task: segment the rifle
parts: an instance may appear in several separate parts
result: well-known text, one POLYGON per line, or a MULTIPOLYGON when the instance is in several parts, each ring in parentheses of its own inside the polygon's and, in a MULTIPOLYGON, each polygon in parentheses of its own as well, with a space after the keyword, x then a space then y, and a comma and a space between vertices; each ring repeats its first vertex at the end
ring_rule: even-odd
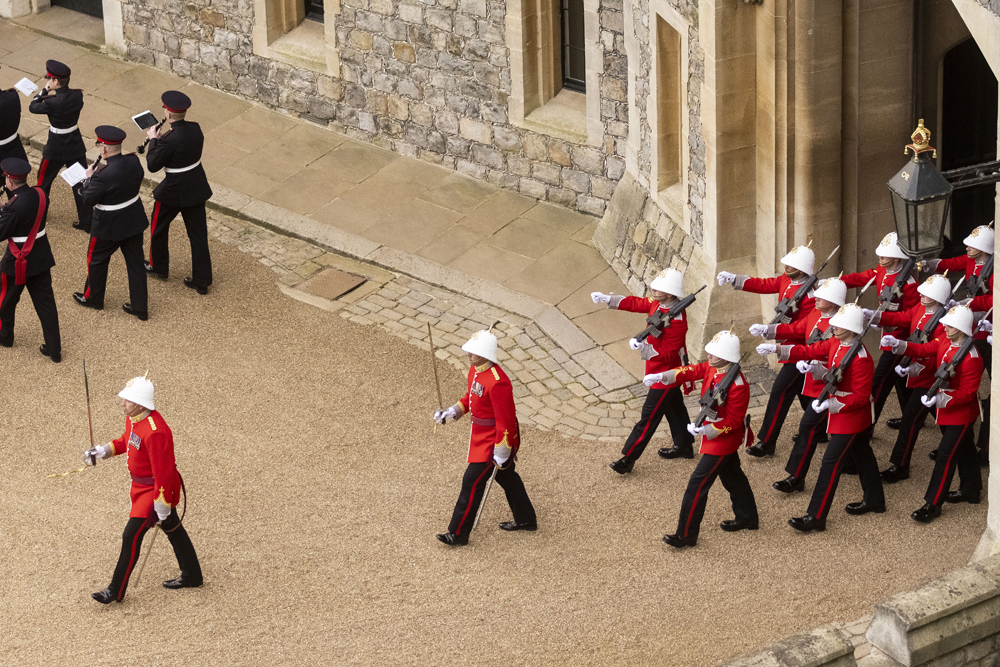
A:
POLYGON ((815 399, 817 403, 822 403, 828 398, 835 393, 836 387, 843 379, 846 372, 860 350, 863 344, 862 340, 864 336, 858 335, 854 340, 847 352, 836 367, 830 369, 827 374, 826 383, 819 396, 815 399))
POLYGON ((908 281, 917 262, 916 257, 910 257, 897 274, 895 281, 891 284, 884 287, 879 295, 879 302, 889 304, 895 299, 901 299, 903 295, 902 288, 908 281))
POLYGON ((696 427, 700 427, 709 419, 715 419, 718 413, 718 409, 724 404, 727 398, 729 389, 741 372, 741 364, 746 355, 745 353, 737 363, 731 364, 721 382, 707 392, 702 395, 699 402, 701 409, 694 422, 696 427))
MULTIPOLYGON (((952 357, 950 361, 941 363, 935 373, 935 379, 931 386, 927 391, 925 395, 929 397, 934 397, 943 389, 950 386, 950 381, 957 371, 959 366, 967 355, 975 343, 974 335, 966 336, 966 338, 952 357)), ((993 310, 991 308, 987 315, 993 310)))
POLYGON ((634 338, 641 343, 650 335, 654 334, 659 335, 663 330, 667 326, 696 300, 696 295, 707 287, 704 285, 694 293, 689 294, 673 304, 666 310, 658 308, 655 312, 646 318, 647 327, 634 338))
MULTIPOLYGON (((942 304, 936 311, 930 320, 921 328, 916 328, 906 341, 922 344, 928 343, 931 336, 940 323, 941 318, 947 314, 948 310, 947 304, 942 304)), ((899 365, 905 368, 911 363, 912 358, 907 356, 902 358, 899 365)), ((964 281, 964 277, 957 282, 952 291, 953 296, 960 286, 964 281)))
POLYGON ((833 256, 839 249, 839 244, 830 254, 820 268, 802 283, 792 297, 787 297, 781 300, 775 308, 777 314, 770 324, 789 324, 792 320, 792 314, 798 312, 800 304, 813 289, 818 280, 818 276, 833 256))
POLYGON ((988 287, 987 283, 993 273, 994 261, 994 255, 989 255, 981 270, 980 274, 972 278, 968 285, 967 293, 969 297, 975 297, 979 295, 988 293, 988 287))

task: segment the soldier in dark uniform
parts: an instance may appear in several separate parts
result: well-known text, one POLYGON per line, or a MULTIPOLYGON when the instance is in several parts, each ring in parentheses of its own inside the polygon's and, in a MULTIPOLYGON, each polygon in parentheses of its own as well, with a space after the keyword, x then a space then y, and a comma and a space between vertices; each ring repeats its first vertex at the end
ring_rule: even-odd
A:
POLYGON ((0 90, 0 161, 9 158, 17 158, 27 161, 27 157, 18 133, 21 110, 21 104, 18 92, 14 88, 7 90, 0 90))
POLYGON ((121 249, 127 268, 130 295, 130 302, 123 305, 123 310, 143 321, 148 320, 147 299, 147 281, 143 265, 143 232, 149 224, 139 193, 145 175, 140 160, 134 153, 123 155, 120 147, 126 136, 125 131, 113 126, 98 126, 95 131, 105 164, 99 168, 94 165, 87 169, 88 178, 84 180, 80 189, 84 200, 95 208, 88 254, 88 275, 84 293, 73 293, 74 299, 83 306, 103 310, 109 260, 116 250, 121 249))
POLYGON ((190 97, 178 91, 166 91, 161 98, 171 128, 163 134, 155 126, 146 132, 150 140, 147 155, 147 167, 150 173, 165 169, 165 178, 154 190, 155 203, 152 216, 150 254, 145 270, 163 280, 167 279, 169 271, 169 257, 168 242, 170 222, 180 213, 184 221, 192 252, 192 275, 184 279, 184 285, 204 295, 212 283, 212 270, 208 244, 205 202, 213 195, 200 161, 205 137, 199 125, 185 120, 186 111, 191 105, 190 97))
POLYGON ((13 347, 15 310, 23 290, 27 288, 41 323, 45 342, 40 348, 40 352, 58 364, 61 360, 61 341, 50 270, 55 264, 46 232, 47 198, 40 188, 29 187, 25 181, 31 169, 28 162, 19 158, 8 158, 0 162, 0 167, 5 175, 5 187, 10 193, 10 201, 0 208, 0 239, 7 240, 7 249, 0 263, 0 346, 13 347))
MULTIPOLYGON (((29 105, 29 112, 36 114, 44 114, 48 116, 50 128, 39 171, 38 183, 48 197, 51 186, 61 167, 76 164, 87 167, 86 150, 78 125, 80 114, 84 104, 82 89, 69 89, 71 69, 58 61, 50 60, 46 62, 46 86, 39 91, 29 105)), ((74 188, 73 192, 79 219, 73 224, 74 228, 87 231, 91 228, 92 208, 85 204, 78 190, 74 188)))

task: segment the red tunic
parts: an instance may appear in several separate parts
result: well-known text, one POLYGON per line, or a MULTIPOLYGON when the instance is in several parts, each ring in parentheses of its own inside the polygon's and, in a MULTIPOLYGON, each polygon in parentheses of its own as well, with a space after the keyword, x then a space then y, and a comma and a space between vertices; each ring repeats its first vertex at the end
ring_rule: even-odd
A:
POLYGON ((150 517, 155 500, 173 507, 178 503, 180 492, 180 477, 176 469, 172 433, 160 414, 155 410, 134 424, 131 418, 126 417, 126 430, 121 437, 111 442, 112 455, 127 454, 127 467, 133 478, 130 494, 132 503, 130 517, 145 518, 150 517), (135 478, 144 478, 152 483, 139 482, 135 478))
MULTIPOLYGON (((915 330, 924 326, 933 316, 934 312, 928 312, 922 304, 918 305, 904 312, 898 312, 894 313, 884 312, 880 315, 880 322, 893 327, 901 327, 897 330, 906 330, 903 336, 895 336, 900 340, 904 340, 915 330)), ((916 360, 911 360, 911 365, 919 363, 923 368, 918 375, 907 377, 907 388, 928 388, 933 384, 936 367, 925 360, 922 364, 916 360)), ((928 336, 928 340, 946 338, 943 326, 938 324, 934 332, 928 336)))
MULTIPOLYGON (((652 334, 646 339, 658 354, 645 362, 645 374, 661 373, 680 366, 684 363, 681 355, 686 353, 686 335, 688 328, 686 317, 686 311, 682 311, 656 338, 652 334)), ((618 305, 617 310, 641 313, 652 315, 662 305, 656 299, 627 296, 618 305)), ((657 389, 667 389, 677 386, 677 383, 666 385, 658 382, 650 387, 657 389)))
POLYGON ((471 366, 468 373, 468 391, 459 401, 464 413, 470 413, 472 424, 467 462, 490 462, 493 458, 494 445, 506 444, 513 450, 511 456, 515 457, 520 445, 519 431, 511 382, 503 370, 497 365, 491 365, 481 371, 475 366, 471 366))
MULTIPOLYGON (((955 375, 951 378, 948 388, 941 391, 951 398, 945 406, 937 409, 936 419, 939 426, 972 424, 980 414, 980 406, 977 398, 977 394, 984 369, 983 361, 974 345, 959 365, 955 375)), ((905 348, 901 353, 908 356, 935 359, 938 366, 951 360, 959 346, 951 343, 949 339, 942 337, 926 344, 906 343, 905 348)))
MULTIPOLYGON (((808 340, 814 331, 824 332, 829 329, 829 320, 832 315, 825 315, 820 311, 815 309, 804 318, 790 324, 780 324, 776 326, 777 335, 786 339, 790 338, 808 340)), ((818 397, 825 385, 825 380, 819 380, 814 377, 813 372, 808 372, 805 376, 802 395, 813 398, 818 397)), ((820 364, 821 368, 825 369, 826 365, 820 364)))
MULTIPOLYGON (((748 278, 737 288, 743 291, 761 294, 778 294, 779 300, 793 297, 802 282, 793 283, 787 275, 783 274, 775 278, 748 278)), ((812 290, 799 304, 799 310, 791 314, 791 324, 803 319, 815 309, 815 298, 812 290)), ((803 343, 805 339, 805 334, 777 340, 778 343, 793 344, 803 343)))
MULTIPOLYGON (((874 371, 874 363, 863 344, 831 396, 831 404, 827 429, 829 434, 852 434, 861 432, 872 425, 871 397, 874 371), (840 408, 833 406, 833 398, 840 404, 840 408)), ((812 345, 794 345, 787 352, 790 361, 819 359, 825 361, 829 370, 836 367, 849 349, 850 343, 843 343, 835 337, 812 345)))
MULTIPOLYGON (((702 436, 700 453, 722 456, 736 452, 740 446, 748 442, 745 420, 749 401, 749 385, 741 372, 729 389, 726 400, 719 408, 716 419, 705 422, 706 430, 714 429, 716 433, 712 438, 707 434, 702 436)), ((719 373, 705 361, 696 365, 682 367, 677 369, 676 380, 680 382, 691 382, 702 379, 702 396, 722 380, 725 374, 719 373)))
MULTIPOLYGON (((941 260, 935 269, 942 272, 946 270, 951 271, 964 270, 967 284, 974 277, 980 274, 985 262, 979 263, 966 255, 941 260)), ((992 274, 988 279, 986 284, 988 296, 992 294, 994 277, 992 274)), ((978 340, 985 340, 989 334, 988 332, 976 331, 973 337, 978 340)), ((992 321, 992 312, 987 320, 992 321)), ((983 312, 989 309, 988 307, 978 312, 983 312)), ((972 310, 979 310, 977 307, 972 310)))
MULTIPOLYGON (((893 285, 898 275, 898 270, 891 273, 886 272, 884 267, 879 267, 861 272, 845 275, 841 278, 848 288, 863 287, 871 278, 876 277, 874 287, 878 288, 876 294, 881 294, 884 287, 893 285)), ((902 288, 902 297, 900 301, 894 296, 883 312, 890 312, 905 311, 919 304, 918 284, 911 274, 902 288)), ((905 338, 908 334, 904 326, 893 329, 883 328, 882 335, 891 335, 899 339, 905 338)), ((886 347, 879 347, 884 351, 890 349, 886 347)))

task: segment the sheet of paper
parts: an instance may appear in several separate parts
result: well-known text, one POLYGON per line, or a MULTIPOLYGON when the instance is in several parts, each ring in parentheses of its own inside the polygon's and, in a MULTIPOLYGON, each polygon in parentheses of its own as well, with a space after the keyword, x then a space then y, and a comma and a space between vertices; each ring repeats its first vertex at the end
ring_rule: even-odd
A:
POLYGON ((86 169, 78 163, 74 163, 73 165, 63 171, 60 175, 70 186, 74 186, 86 178, 86 169))
POLYGON ((26 96, 31 97, 38 89, 37 85, 27 78, 23 78, 15 84, 14 88, 26 96))

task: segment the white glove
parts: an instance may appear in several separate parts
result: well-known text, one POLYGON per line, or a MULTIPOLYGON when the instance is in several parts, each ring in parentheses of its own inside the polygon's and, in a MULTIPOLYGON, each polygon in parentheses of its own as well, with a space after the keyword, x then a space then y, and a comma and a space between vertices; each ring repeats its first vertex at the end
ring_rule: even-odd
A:
POLYGON ((643 384, 647 387, 651 387, 656 384, 662 381, 664 373, 652 373, 644 376, 643 380, 643 384))
POLYGON ((961 302, 954 299, 949 299, 949 300, 946 305, 946 308, 950 310, 952 308, 956 306, 961 304, 961 302))
POLYGON ((992 334, 991 334, 987 336, 987 343, 992 346, 993 338, 992 334))
POLYGON ((85 465, 96 465, 96 460, 100 460, 109 457, 111 453, 111 445, 103 444, 101 445, 97 445, 93 448, 84 452, 83 459, 85 465))
POLYGON ((726 284, 733 284, 736 278, 736 274, 724 271, 721 271, 717 276, 718 283, 721 287, 726 284))
POLYGON ((600 292, 592 292, 591 297, 594 303, 597 304, 601 303, 606 304, 610 303, 611 297, 610 295, 607 295, 600 292))
POLYGON ((991 321, 985 319, 979 320, 978 327, 979 331, 988 332, 993 332, 993 326, 991 321))
POLYGON ((903 377, 907 377, 910 373, 909 367, 904 367, 900 365, 896 365, 894 370, 898 376, 903 377))
POLYGON ((921 402, 925 407, 932 408, 937 404, 937 396, 932 396, 924 395, 919 398, 921 402))
POLYGON ((862 308, 862 313, 865 320, 870 320, 873 316, 875 311, 866 308, 862 308))
POLYGON ((499 447, 494 447, 493 459, 496 465, 502 468, 509 459, 513 450, 508 446, 501 446, 499 447))
POLYGON ((754 324, 750 326, 749 331, 752 336, 758 336, 765 337, 768 330, 768 326, 764 324, 754 324))
POLYGON ((168 519, 170 515, 171 511, 170 506, 159 502, 154 502, 154 509, 160 521, 164 521, 168 519))
POLYGON ((634 338, 629 340, 629 345, 632 350, 640 350, 643 344, 642 342, 634 338))
POLYGON ((881 339, 880 344, 883 347, 887 347, 894 348, 901 342, 893 336, 889 335, 884 335, 881 339))
POLYGON ((696 427, 694 423, 689 423, 687 426, 687 430, 691 435, 696 437, 703 436, 705 432, 705 426, 696 427))
POLYGON ((444 410, 439 409, 434 414, 434 420, 436 423, 443 424, 449 420, 453 421, 457 419, 459 415, 458 415, 454 405, 444 410))
POLYGON ((756 351, 759 355, 764 356, 769 354, 773 354, 777 352, 777 347, 775 344, 767 343, 762 343, 756 347, 756 351))
POLYGON ((799 372, 803 374, 810 372, 812 364, 809 361, 801 360, 796 363, 796 367, 799 372))
POLYGON ((930 259, 928 260, 922 260, 924 266, 924 270, 930 273, 936 273, 937 268, 941 261, 941 259, 930 259))
POLYGON ((811 406, 814 411, 818 414, 826 411, 829 407, 829 398, 820 403, 816 400, 812 401, 811 406))

